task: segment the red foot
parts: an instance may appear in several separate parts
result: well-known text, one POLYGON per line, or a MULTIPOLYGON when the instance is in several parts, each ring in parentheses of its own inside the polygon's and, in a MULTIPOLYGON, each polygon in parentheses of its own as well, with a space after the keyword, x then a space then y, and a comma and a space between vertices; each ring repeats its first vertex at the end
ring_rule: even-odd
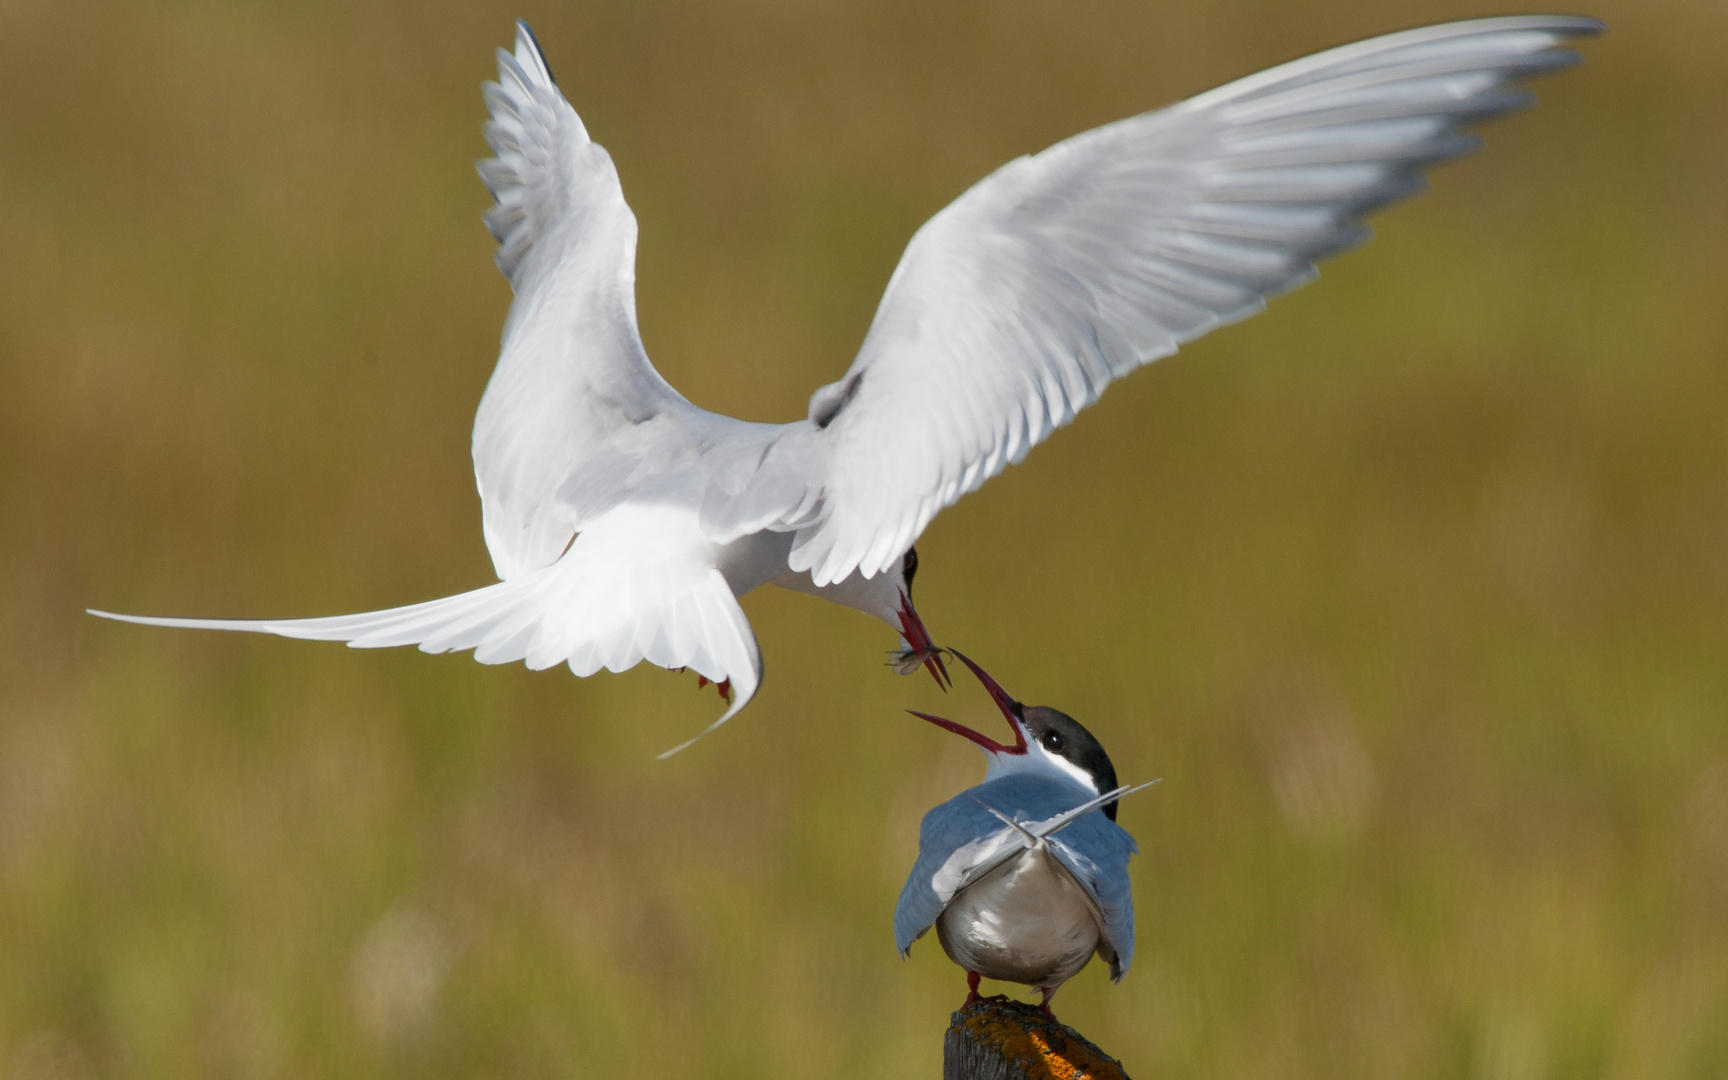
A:
POLYGON ((967 978, 969 993, 962 1007, 963 1009, 981 1001, 1009 1001, 1008 996, 1004 994, 994 995, 986 997, 978 993, 981 977, 979 973, 968 971, 967 978))
MULTIPOLYGON (((714 684, 719 694, 723 700, 729 703, 732 699, 732 693, 729 678, 718 683, 714 684)), ((698 674, 698 688, 702 689, 710 684, 710 679, 698 674)))
POLYGON ((1039 988, 1042 995, 1042 999, 1039 1008, 1047 1017, 1054 1021, 1056 1018, 1050 1007, 1050 1002, 1059 987, 1052 987, 1050 988, 1039 988))

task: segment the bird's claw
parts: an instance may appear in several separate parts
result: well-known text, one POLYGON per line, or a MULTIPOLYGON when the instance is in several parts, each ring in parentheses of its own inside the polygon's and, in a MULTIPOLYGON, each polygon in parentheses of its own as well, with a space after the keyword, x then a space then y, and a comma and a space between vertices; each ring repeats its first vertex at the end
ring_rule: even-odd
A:
MULTIPOLYGON (((725 702, 730 703, 732 699, 732 690, 729 678, 714 684, 719 694, 725 702)), ((699 690, 709 685, 711 681, 706 677, 698 674, 698 686, 699 690)))
POLYGON ((963 1008, 982 1001, 1005 1002, 1009 1000, 1006 994, 984 996, 979 993, 981 976, 978 972, 967 971, 968 995, 962 1007, 963 1008))
POLYGON ((988 996, 980 995, 978 991, 982 979, 979 973, 968 971, 968 995, 962 1007, 963 1009, 977 1003, 985 1001, 998 1002, 1006 1002, 1010 1000, 1007 994, 1000 994, 988 996))

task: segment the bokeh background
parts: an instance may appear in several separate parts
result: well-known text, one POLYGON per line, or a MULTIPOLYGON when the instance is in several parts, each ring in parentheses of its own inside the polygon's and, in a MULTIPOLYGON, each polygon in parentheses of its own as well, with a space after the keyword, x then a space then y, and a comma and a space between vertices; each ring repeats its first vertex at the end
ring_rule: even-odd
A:
MULTIPOLYGON (((510 297, 481 224, 479 87, 519 13, 532 20, 566 92, 617 161, 640 223, 640 325, 660 369, 698 404, 758 420, 802 417, 809 392, 845 369, 903 244, 921 221, 1008 157, 1311 51, 1398 28, 1519 7, 1447 0, 939 0, 287 3, 4 0, 0 30, 0 1076, 21 1080, 115 1077, 933 1077, 962 978, 930 940, 900 961, 888 925, 923 810, 981 777, 975 750, 899 711, 911 706, 994 724, 984 695, 887 675, 885 628, 844 609, 769 590, 746 599, 769 665, 760 699, 721 733, 665 764, 652 757, 716 715, 692 678, 649 669, 585 680, 450 657, 121 626, 83 616, 82 608, 203 615, 315 615, 407 603, 489 582, 466 439, 510 297)), ((938 520, 921 541, 920 606, 939 639, 966 647, 1023 699, 1064 707, 1101 735, 1125 779, 1165 778, 1121 812, 1137 838, 1138 962, 1119 987, 1094 964, 1057 998, 1061 1014, 1146 1078, 1698 1078, 1728 1075, 1728 313, 1723 293, 1728 227, 1728 8, 1716 0, 1592 0, 1612 33, 1583 46, 1589 65, 1542 84, 1539 109, 1489 129, 1487 152, 1439 173, 1431 193, 1378 219, 1379 237, 1255 320, 1208 337, 1115 388, 1073 427, 938 520)))

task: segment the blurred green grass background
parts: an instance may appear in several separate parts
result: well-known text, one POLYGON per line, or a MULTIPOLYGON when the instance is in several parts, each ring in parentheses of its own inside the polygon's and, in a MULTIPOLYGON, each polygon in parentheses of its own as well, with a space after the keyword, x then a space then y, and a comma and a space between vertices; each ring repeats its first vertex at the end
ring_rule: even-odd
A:
MULTIPOLYGON (((986 699, 884 674, 887 631, 858 614, 772 589, 746 599, 769 665, 759 700, 723 732, 666 764, 651 759, 716 713, 692 679, 649 669, 588 680, 451 658, 102 624, 81 608, 211 615, 323 614, 411 602, 490 581, 466 441, 509 297, 481 223, 479 84, 518 13, 531 20, 569 97, 616 159, 640 223, 640 324, 660 370, 698 404, 759 420, 788 420, 848 363, 904 242, 925 218, 1008 157, 1314 50, 1402 27, 1523 6, 1368 0, 1013 0, 301 3, 4 0, 0 24, 0 1076, 29 1080, 99 1077, 933 1077, 962 978, 929 940, 901 963, 888 924, 923 810, 981 776, 977 752, 899 711, 913 706, 990 724, 986 699)), ((1611 35, 1583 46, 1589 66, 1541 84, 1538 110, 1487 130, 1489 144, 1308 288, 1130 379, 1028 460, 939 518, 921 542, 920 606, 938 638, 967 648, 1025 700, 1062 706, 1100 734, 1125 779, 1165 778, 1121 813, 1139 840, 1137 965, 1116 988, 1095 964, 1057 998, 1061 1014, 1146 1078, 1698 1078, 1728 1075, 1728 329, 1722 254, 1728 237, 1728 8, 1713 0, 1597 0, 1611 35)))

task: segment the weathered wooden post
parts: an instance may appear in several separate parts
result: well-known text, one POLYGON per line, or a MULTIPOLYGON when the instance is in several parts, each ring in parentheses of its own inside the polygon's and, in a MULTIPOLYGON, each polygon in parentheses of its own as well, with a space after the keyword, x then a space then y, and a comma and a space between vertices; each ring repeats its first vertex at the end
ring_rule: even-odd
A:
POLYGON ((1071 1028, 1050 1017, 1031 1004, 997 998, 987 998, 975 1002, 954 1013, 945 1038, 943 1080, 1128 1080, 1119 1063, 1071 1028))

